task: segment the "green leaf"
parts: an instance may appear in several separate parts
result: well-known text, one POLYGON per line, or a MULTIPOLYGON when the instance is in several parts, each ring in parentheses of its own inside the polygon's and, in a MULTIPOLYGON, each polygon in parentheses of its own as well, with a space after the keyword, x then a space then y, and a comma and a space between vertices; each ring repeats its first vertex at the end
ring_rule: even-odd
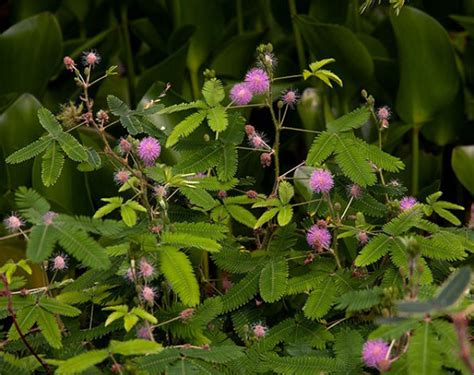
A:
POLYGON ((76 356, 72 357, 68 359, 58 366, 55 373, 59 375, 79 374, 91 367, 95 365, 100 363, 109 357, 109 351, 104 349, 102 350, 93 350, 82 353, 76 356))
POLYGON ((292 185, 288 182, 286 181, 282 181, 279 185, 278 190, 278 194, 281 201, 284 205, 288 204, 290 202, 294 195, 294 189, 292 185))
POLYGON ((453 274, 444 285, 435 299, 435 304, 441 308, 445 309, 454 304, 461 298, 464 293, 469 287, 471 280, 471 269, 468 267, 463 267, 453 274))
POLYGON ((85 265, 94 269, 108 269, 111 265, 105 249, 85 233, 81 231, 73 230, 59 226, 55 226, 55 229, 60 233, 59 244, 70 254, 80 261, 85 265))
POLYGON ((291 206, 287 205, 280 208, 278 213, 277 220, 279 225, 281 226, 285 226, 290 223, 291 220, 293 216, 293 210, 291 206))
POLYGON ((397 42, 399 67, 400 74, 396 105, 397 114, 402 118, 405 123, 418 124, 431 120, 442 109, 450 104, 458 91, 460 84, 460 78, 455 59, 455 54, 446 29, 436 20, 426 13, 413 7, 405 6, 399 16, 391 15, 391 21, 397 42), (408 39, 406 35, 412 35, 408 39))
POLYGON ((258 287, 260 272, 252 272, 247 273, 247 275, 237 283, 222 297, 223 307, 223 312, 227 312, 232 311, 242 306, 254 297, 258 291, 258 287))
POLYGON ((42 309, 37 309, 37 322, 42 334, 51 347, 58 349, 62 347, 61 340, 61 333, 56 319, 53 315, 42 309))
POLYGON ((234 220, 235 220, 240 223, 253 229, 257 222, 257 220, 253 214, 248 210, 240 206, 236 205, 226 205, 225 207, 234 220))
POLYGON ((333 133, 337 133, 359 128, 365 124, 369 119, 371 114, 368 107, 364 106, 353 111, 347 114, 342 116, 335 120, 327 124, 327 128, 328 132, 333 133))
POLYGON ((369 243, 364 246, 360 253, 355 260, 355 266, 361 267, 372 264, 389 252, 390 246, 391 241, 393 241, 390 237, 384 234, 378 234, 369 241, 369 243))
POLYGON ((199 127, 207 115, 207 110, 201 110, 188 116, 182 121, 174 127, 168 138, 166 142, 166 147, 171 147, 177 143, 180 138, 186 137, 199 127))
POLYGON ((68 133, 64 133, 57 137, 58 142, 63 150, 69 158, 77 162, 87 161, 88 155, 86 151, 83 146, 79 143, 75 137, 68 133))
MULTIPOLYGON (((16 317, 17 321, 22 333, 28 332, 33 326, 37 320, 38 312, 40 309, 35 303, 34 305, 25 307, 16 312, 16 317)), ((8 340, 16 340, 20 338, 19 334, 15 326, 12 324, 8 333, 8 340)), ((15 305, 15 308, 18 309, 18 305, 15 305)))
POLYGON ((221 132, 225 130, 228 126, 228 118, 226 110, 223 106, 219 105, 209 109, 207 115, 208 122, 209 126, 213 131, 217 132, 221 132))
POLYGON ((41 175, 42 179, 44 185, 48 187, 54 185, 59 177, 61 173, 64 163, 64 156, 60 150, 58 145, 54 142, 46 151, 43 156, 42 165, 41 175))
POLYGON ((360 355, 362 351, 364 340, 358 331, 343 329, 335 335, 334 351, 336 355, 336 359, 340 362, 344 364, 344 373, 361 373, 360 368, 361 366, 360 355))
POLYGON ((27 243, 27 250, 26 254, 29 259, 34 262, 38 263, 48 258, 51 254, 53 252, 54 246, 59 237, 57 231, 50 225, 37 225, 34 226, 30 235, 29 236, 29 240, 27 243))
POLYGON ((282 298, 286 290, 288 278, 288 264, 285 259, 279 260, 275 260, 275 259, 268 262, 261 272, 259 284, 260 286, 260 294, 264 301, 269 302, 275 302, 282 298))
POLYGON ((158 354, 153 354, 146 356, 141 357, 137 360, 138 364, 138 368, 143 371, 146 371, 151 374, 158 374, 162 373, 167 370, 167 366, 172 363, 181 358, 180 352, 176 349, 172 348, 173 349, 165 349, 158 354))
POLYGON ((458 146, 454 148, 452 153, 451 160, 451 165, 454 171, 457 178, 466 189, 474 196, 474 144, 469 146, 458 146))
POLYGON ((16 151, 12 154, 6 158, 6 162, 10 164, 17 164, 25 161, 34 157, 38 155, 49 147, 54 141, 49 138, 41 138, 37 140, 21 149, 16 151))
POLYGON ((134 307, 130 312, 130 313, 135 315, 153 324, 157 324, 159 322, 158 321, 153 315, 138 307, 134 307))
POLYGON ((456 226, 462 225, 461 224, 461 222, 457 217, 447 210, 439 206, 440 205, 437 204, 442 202, 438 202, 433 205, 433 207, 434 211, 441 217, 448 221, 452 224, 456 226))
POLYGON ((199 100, 187 103, 181 103, 169 106, 166 107, 158 111, 156 114, 169 114, 182 111, 193 109, 206 109, 208 108, 206 104, 202 101, 200 100, 199 100))
POLYGON ((110 202, 104 206, 103 206, 97 210, 93 217, 94 219, 98 219, 112 212, 116 209, 122 206, 123 200, 123 198, 119 197, 116 197, 112 198, 107 198, 109 199, 104 198, 101 200, 108 202, 110 202))
POLYGON ((303 308, 304 315, 310 319, 318 319, 323 317, 329 311, 335 300, 336 296, 336 286, 334 280, 329 276, 323 276, 319 277, 320 282, 317 287, 312 291, 307 300, 303 308))
POLYGON ((128 227, 134 227, 137 221, 137 215, 134 209, 127 205, 123 205, 122 207, 121 205, 121 215, 122 219, 124 222, 128 227))
POLYGON ((442 349, 438 339, 432 330, 431 323, 424 321, 415 331, 412 337, 411 337, 407 355, 408 363, 408 375, 431 375, 440 373, 442 364, 441 357, 442 349))
POLYGON ((125 103, 114 95, 108 95, 107 98, 107 103, 112 113, 117 116, 122 116, 127 115, 130 110, 129 109, 126 103, 125 103))
POLYGON ((347 312, 354 311, 367 310, 374 306, 378 305, 381 301, 382 296, 380 288, 375 287, 375 288, 368 290, 360 290, 350 291, 340 296, 337 300, 337 304, 336 308, 339 309, 349 311, 347 312))
POLYGON ((213 107, 218 105, 225 97, 224 89, 221 81, 215 78, 206 81, 203 86, 202 91, 204 98, 209 106, 213 107))
POLYGON ((206 191, 202 189, 196 188, 180 188, 180 192, 188 198, 192 204, 198 206, 207 211, 213 208, 218 204, 216 200, 206 191))
POLYGON ((219 180, 226 181, 232 179, 235 175, 237 171, 237 165, 238 161, 237 156, 237 151, 236 147, 232 144, 226 144, 223 148, 222 158, 217 167, 217 172, 219 180))
POLYGON ((263 213, 261 217, 258 219, 253 228, 256 229, 260 227, 264 224, 272 219, 280 210, 280 208, 273 208, 263 213))
POLYGON ((402 212, 400 215, 384 225, 383 228, 384 232, 393 235, 399 235, 407 231, 411 228, 415 226, 422 217, 423 216, 421 210, 415 206, 415 207, 409 210, 402 212))
POLYGON ((199 148, 190 152, 186 152, 183 156, 179 163, 175 168, 175 173, 187 173, 191 172, 194 173, 197 171, 203 171, 213 167, 219 164, 222 154, 222 147, 216 144, 212 144, 212 145, 199 148))
POLYGON ((194 306, 199 304, 200 298, 199 286, 190 261, 186 255, 175 248, 167 246, 161 248, 159 254, 161 269, 166 278, 183 303, 190 306, 194 306))
POLYGON ((314 141, 309 151, 307 156, 306 163, 309 166, 314 166, 321 163, 331 155, 335 150, 336 143, 336 139, 334 135, 328 132, 322 132, 314 141))
POLYGON ((243 351, 243 348, 236 345, 226 344, 222 345, 216 346, 213 345, 207 350, 196 349, 192 348, 183 350, 182 353, 187 357, 195 358, 199 358, 211 363, 226 363, 244 357, 245 355, 243 351))
POLYGON ((134 314, 130 313, 124 315, 124 329, 128 332, 138 323, 139 319, 139 317, 134 314))
POLYGON ((311 375, 325 373, 337 373, 343 370, 343 364, 333 358, 318 356, 300 356, 290 357, 288 356, 280 357, 274 353, 269 353, 264 358, 266 364, 275 372, 279 374, 290 375, 290 374, 307 375, 311 375))
POLYGON ((378 147, 374 145, 367 145, 368 159, 370 160, 378 167, 389 172, 398 172, 404 169, 405 165, 400 159, 387 153, 383 151, 378 147))
POLYGON ((45 130, 52 135, 55 139, 62 135, 63 133, 62 127, 55 117, 48 109, 44 108, 40 108, 38 111, 38 116, 40 123, 45 130))
POLYGON ((109 350, 113 353, 127 356, 128 355, 141 355, 158 352, 162 350, 162 345, 152 341, 141 339, 134 339, 132 340, 122 342, 113 340, 112 339, 109 345, 109 350))
POLYGON ((58 301, 57 299, 45 297, 41 297, 39 300, 39 305, 43 308, 54 314, 58 314, 70 317, 74 317, 81 314, 81 310, 62 302, 58 301))
POLYGON ((193 247, 213 252, 220 251, 221 247, 216 241, 210 238, 201 237, 186 233, 172 232, 162 232, 161 237, 162 243, 168 245, 173 245, 183 247, 193 247))
POLYGON ((120 311, 116 311, 110 314, 105 322, 105 325, 106 327, 116 320, 126 316, 127 312, 120 311))

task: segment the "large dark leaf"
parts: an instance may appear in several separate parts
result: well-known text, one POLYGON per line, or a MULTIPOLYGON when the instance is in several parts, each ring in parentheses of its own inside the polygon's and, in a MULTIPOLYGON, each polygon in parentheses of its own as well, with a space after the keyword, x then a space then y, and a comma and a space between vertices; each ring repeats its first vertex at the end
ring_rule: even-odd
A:
POLYGON ((3 33, 0 37, 0 95, 12 92, 22 93, 29 92, 39 97, 45 88, 52 74, 61 60, 62 46, 62 37, 59 25, 55 17, 51 14, 43 13, 24 20, 14 25, 3 33))
POLYGON ((469 146, 459 146, 454 148, 452 155, 451 161, 452 167, 458 179, 463 185, 474 196, 474 145, 469 146))
POLYGON ((435 114, 451 103, 458 90, 460 81, 455 62, 454 52, 445 29, 434 19, 422 11, 405 5, 399 16, 391 15, 391 20, 397 41, 400 70, 400 81, 396 105, 397 113, 407 123, 422 123, 433 119, 435 114))

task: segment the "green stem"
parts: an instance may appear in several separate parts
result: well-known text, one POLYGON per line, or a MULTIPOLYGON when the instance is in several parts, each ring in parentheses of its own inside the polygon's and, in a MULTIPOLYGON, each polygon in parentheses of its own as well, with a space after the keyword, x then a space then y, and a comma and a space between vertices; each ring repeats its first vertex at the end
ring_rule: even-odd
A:
POLYGON ((310 133, 320 134, 321 132, 322 131, 317 131, 305 129, 296 128, 292 127, 288 127, 284 126, 286 127, 281 127, 281 130, 289 130, 301 132, 310 133))
POLYGON ((241 35, 244 33, 244 24, 243 19, 242 4, 242 0, 236 0, 236 14, 237 18, 238 34, 241 35))
POLYGON ((130 104, 135 104, 135 98, 136 100, 135 91, 135 73, 133 59, 133 55, 131 50, 130 37, 128 27, 128 10, 126 5, 122 3, 121 10, 121 19, 123 38, 123 46, 126 60, 126 64, 128 80, 128 88, 130 100, 130 104))
POLYGON ((196 100, 200 95, 199 82, 198 71, 190 70, 190 75, 192 88, 193 98, 196 100))
POLYGON ((270 96, 267 101, 269 110, 271 114, 272 120, 274 124, 275 130, 275 138, 274 143, 272 149, 273 149, 275 165, 275 179, 273 191, 275 193, 277 190, 279 182, 280 170, 279 156, 280 134, 281 130, 281 126, 276 117, 271 101, 270 96))
POLYGON ((419 186, 419 133, 420 129, 416 124, 413 129, 412 138, 412 194, 415 195, 417 194, 419 186))
POLYGON ((299 65, 301 71, 304 69, 305 63, 304 47, 303 46, 302 37, 297 24, 296 23, 296 19, 297 13, 296 4, 295 0, 288 0, 289 7, 292 21, 293 30, 297 52, 298 59, 299 65))

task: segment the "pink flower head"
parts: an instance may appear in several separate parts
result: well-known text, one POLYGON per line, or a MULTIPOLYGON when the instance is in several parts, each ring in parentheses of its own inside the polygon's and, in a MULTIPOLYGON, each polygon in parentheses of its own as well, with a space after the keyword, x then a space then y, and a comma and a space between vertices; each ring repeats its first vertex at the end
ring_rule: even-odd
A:
POLYGON ((144 286, 141 292, 141 296, 143 299, 145 301, 151 304, 153 303, 156 296, 156 293, 154 289, 150 287, 146 286, 144 286))
POLYGON ((162 230, 163 229, 162 225, 155 225, 150 228, 150 231, 155 234, 159 234, 162 230))
POLYGON ((312 174, 309 181, 309 184, 312 190, 318 193, 327 193, 333 188, 334 184, 332 175, 329 171, 322 169, 316 169, 312 174))
POLYGON ((357 236, 358 240, 361 245, 365 245, 368 241, 368 236, 366 232, 364 231, 360 231, 357 236))
POLYGON ((347 191, 349 196, 354 199, 357 199, 361 197, 362 193, 362 189, 359 185, 355 184, 354 184, 347 186, 347 191))
POLYGON ((146 137, 141 140, 138 146, 138 155, 143 162, 144 162, 146 166, 153 166, 156 160, 159 156, 161 152, 161 146, 158 140, 152 137, 146 137))
POLYGON ((284 104, 288 105, 292 108, 294 108, 295 103, 296 104, 300 97, 297 90, 289 89, 282 93, 281 100, 282 100, 284 104))
POLYGON ((261 324, 255 324, 253 328, 253 332, 256 337, 259 338, 263 337, 266 335, 267 327, 266 327, 261 324))
POLYGON ((130 177, 130 173, 128 171, 124 170, 120 170, 116 172, 114 176, 114 179, 119 185, 123 185, 124 184, 128 181, 130 177))
POLYGON ((95 66, 95 65, 100 63, 101 59, 100 55, 95 51, 93 50, 89 51, 87 51, 83 52, 83 64, 89 66, 95 66))
POLYGON ((217 196, 221 199, 223 199, 227 197, 227 192, 223 190, 219 190, 221 191, 218 191, 217 196))
POLYGON ((377 367, 381 362, 385 360, 389 351, 389 345, 382 340, 376 339, 378 340, 370 340, 365 343, 363 347, 362 356, 364 361, 367 366, 372 367, 377 367))
POLYGON ((120 151, 122 154, 126 154, 130 152, 132 148, 132 146, 130 142, 126 139, 125 138, 121 138, 119 143, 119 147, 120 151))
POLYGON ((248 190, 246 193, 247 197, 251 199, 256 199, 258 197, 258 193, 256 191, 252 190, 248 190))
POLYGON ((51 266, 52 270, 57 271, 62 271, 66 269, 67 269, 67 256, 63 254, 58 254, 58 255, 54 257, 51 261, 51 266))
POLYGON ((144 278, 151 278, 154 272, 154 268, 151 264, 146 261, 146 259, 142 258, 140 261, 140 266, 139 264, 140 271, 140 275, 144 278))
POLYGON ((321 251, 330 247, 331 241, 331 235, 328 229, 317 225, 313 225, 309 230, 306 235, 307 243, 317 251, 321 251))
POLYGON ((255 132, 253 136, 249 137, 249 142, 251 146, 257 149, 263 148, 266 144, 266 143, 262 135, 256 132, 255 132))
POLYGON ((253 126, 249 124, 245 125, 245 132, 250 139, 255 134, 255 130, 254 126, 253 126))
POLYGON ((70 57, 69 56, 65 56, 63 59, 63 62, 67 70, 73 71, 74 69, 75 64, 74 60, 70 57))
POLYGON ((137 337, 142 339, 149 340, 151 341, 153 337, 152 330, 152 328, 147 324, 146 324, 142 326, 137 330, 137 337))
POLYGON ((21 226, 25 225, 24 224, 23 220, 18 216, 14 214, 11 215, 4 219, 4 224, 8 231, 12 232, 16 232, 20 230, 21 226))
POLYGON ((252 99, 253 95, 248 86, 246 83, 238 83, 233 86, 231 90, 229 95, 232 101, 238 105, 245 105, 249 103, 252 99))
POLYGON ((53 221, 58 215, 57 213, 52 211, 47 211, 43 216, 43 221, 44 225, 50 225, 54 222, 53 221))
POLYGON ((402 211, 405 211, 411 209, 417 202, 416 198, 412 197, 413 196, 409 196, 401 199, 400 203, 400 207, 402 211))
POLYGON ((185 320, 189 318, 193 315, 195 310, 193 308, 189 308, 184 310, 180 312, 180 318, 183 320, 185 320))
POLYGON ((230 279, 228 274, 227 273, 223 273, 222 278, 222 287, 225 292, 226 292, 231 289, 233 285, 231 280, 230 279))
POLYGON ((262 153, 260 156, 260 161, 263 168, 268 167, 271 165, 272 159, 271 154, 269 153, 262 153))
POLYGON ((278 64, 278 60, 274 55, 273 53, 269 52, 265 52, 263 56, 262 56, 257 64, 260 68, 270 70, 274 70, 278 64))
POLYGON ((270 86, 270 81, 268 76, 266 72, 262 69, 257 68, 253 68, 246 74, 245 78, 245 82, 248 86, 249 90, 254 94, 262 94, 268 91, 270 86))
POLYGON ((128 268, 126 273, 125 275, 125 279, 132 282, 136 279, 136 274, 134 269, 130 267, 131 268, 128 268))
POLYGON ((109 119, 109 116, 106 111, 105 111, 101 109, 101 110, 98 111, 96 115, 97 121, 103 123, 108 123, 109 119))
POLYGON ((161 198, 166 197, 168 193, 168 191, 166 187, 162 185, 157 185, 153 187, 153 192, 156 197, 161 198))
POLYGON ((389 120, 391 115, 391 112, 389 107, 387 106, 382 106, 384 107, 380 107, 377 111, 377 116, 380 121, 387 120, 389 120))

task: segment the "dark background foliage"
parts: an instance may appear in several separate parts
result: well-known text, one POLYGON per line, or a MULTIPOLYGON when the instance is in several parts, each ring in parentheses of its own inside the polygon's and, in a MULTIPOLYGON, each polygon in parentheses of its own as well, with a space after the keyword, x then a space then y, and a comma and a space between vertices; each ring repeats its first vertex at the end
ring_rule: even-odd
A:
MULTIPOLYGON (((393 110, 393 119, 385 140, 386 150, 399 156, 408 164, 402 179, 419 199, 441 188, 446 198, 468 207, 474 190, 474 147, 458 147, 474 143, 472 98, 474 45, 470 33, 474 31, 474 2, 465 0, 439 1, 411 1, 397 17, 387 4, 375 5, 361 15, 359 11, 360 1, 338 0, 291 1, 247 0, 218 1, 180 0, 127 1, 87 0, 16 0, 3 3, 0 9, 0 133, 1 212, 11 210, 11 192, 20 185, 33 186, 62 212, 91 214, 97 206, 94 200, 113 192, 111 170, 107 168, 85 174, 81 173, 71 164, 66 165, 60 182, 51 188, 42 186, 38 161, 8 167, 3 161, 6 155, 40 137, 41 130, 35 113, 41 104, 57 113, 60 106, 79 94, 70 74, 62 65, 62 56, 69 55, 79 62, 83 50, 97 49, 103 59, 97 73, 111 65, 119 65, 119 75, 103 81, 93 93, 97 107, 106 107, 105 95, 112 94, 123 99, 133 107, 145 97, 157 96, 164 82, 171 82, 172 92, 165 100, 172 102, 180 97, 190 101, 198 94, 204 70, 210 68, 229 85, 241 79, 254 60, 256 44, 270 41, 279 60, 276 75, 296 74, 314 59, 333 57, 337 60, 330 68, 344 80, 344 86, 331 91, 319 84, 304 93, 306 86, 295 85, 304 94, 300 106, 290 114, 290 126, 319 130, 328 122, 362 103, 361 89, 365 89, 376 98, 376 106, 389 105, 393 110)), ((283 164, 289 167, 303 160, 312 137, 305 138, 287 133, 283 137, 283 164)), ((256 155, 241 155, 240 175, 254 174, 259 190, 265 190, 266 171, 262 172, 256 155)), ((251 123, 272 137, 271 127, 264 111, 248 112, 251 123)), ((368 141, 375 141, 376 134, 362 128, 362 134, 368 141)), ((84 142, 95 142, 94 136, 86 131, 80 133, 84 142)), ((181 117, 175 116, 166 120, 177 122, 181 117)), ((175 155, 167 153, 171 161, 175 155)))

